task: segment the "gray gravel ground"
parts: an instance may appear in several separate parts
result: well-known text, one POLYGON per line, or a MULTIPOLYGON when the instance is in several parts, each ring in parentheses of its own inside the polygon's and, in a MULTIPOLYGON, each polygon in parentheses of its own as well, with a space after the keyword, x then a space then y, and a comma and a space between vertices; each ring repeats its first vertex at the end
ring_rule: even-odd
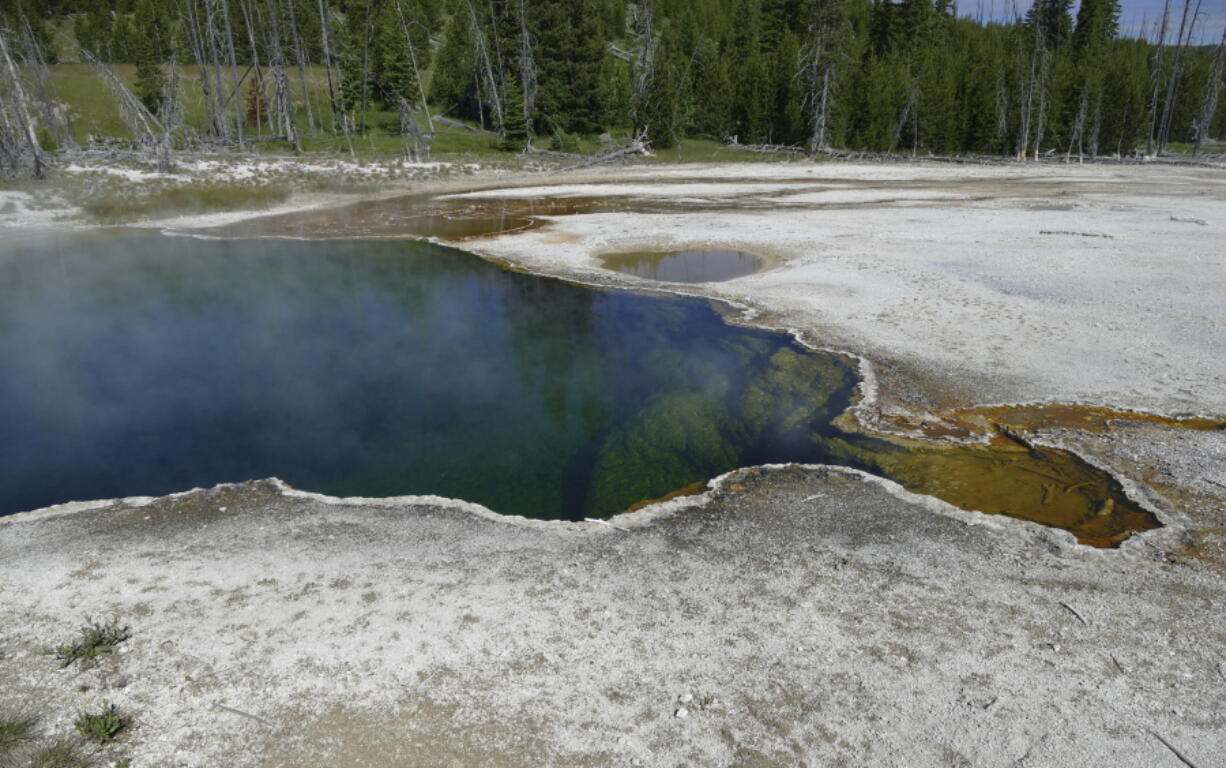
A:
POLYGON ((520 525, 445 506, 339 503, 285 494, 271 483, 220 488, 152 502, 0 521, 0 689, 47 714, 43 727, 61 730, 77 708, 108 697, 135 715, 138 727, 107 754, 131 756, 136 766, 573 766, 578 765, 1180 766, 1159 735, 1200 768, 1223 765, 1226 736, 1226 582, 1203 568, 1171 564, 1153 542, 1109 553, 1073 545, 1068 537, 1025 523, 965 513, 852 473, 791 468, 735 473, 707 504, 613 527, 579 524, 520 525), (92 670, 62 670, 40 650, 90 615, 117 614, 132 626, 133 638, 92 670))

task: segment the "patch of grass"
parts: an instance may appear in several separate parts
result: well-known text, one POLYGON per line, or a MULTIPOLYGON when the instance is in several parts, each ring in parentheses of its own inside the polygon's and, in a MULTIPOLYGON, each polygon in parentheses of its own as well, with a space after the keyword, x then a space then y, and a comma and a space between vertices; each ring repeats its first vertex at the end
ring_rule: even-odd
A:
POLYGON ((89 199, 83 205, 84 212, 100 221, 112 223, 159 215, 200 213, 239 210, 266 207, 285 201, 289 196, 289 190, 282 187, 216 183, 202 183, 163 188, 138 197, 108 196, 89 199))
POLYGON ((113 619, 105 622, 91 621, 79 629, 79 637, 72 641, 55 647, 54 652, 62 667, 67 667, 77 661, 86 661, 94 659, 103 654, 111 652, 114 646, 130 638, 129 626, 119 624, 117 620, 113 619))
POLYGON ((7 755, 19 746, 33 738, 33 731, 36 720, 30 716, 18 714, 6 714, 0 715, 0 757, 7 755))
POLYGON ((101 744, 112 740, 127 727, 128 720, 120 714, 116 706, 112 703, 106 703, 101 712, 93 713, 81 711, 75 722, 76 729, 87 738, 101 744))
POLYGON ((24 764, 25 768, 92 768, 93 762, 86 756, 75 742, 66 738, 62 738, 42 746, 32 752, 24 764))

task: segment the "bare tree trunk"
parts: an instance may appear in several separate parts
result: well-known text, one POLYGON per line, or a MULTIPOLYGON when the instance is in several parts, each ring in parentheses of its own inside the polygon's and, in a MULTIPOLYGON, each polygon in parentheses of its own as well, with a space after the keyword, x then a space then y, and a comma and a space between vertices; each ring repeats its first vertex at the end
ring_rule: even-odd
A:
POLYGON ((1037 86, 1039 90, 1039 101, 1036 119, 1035 138, 1033 148, 1033 158, 1038 161, 1045 131, 1048 106, 1048 98, 1050 55, 1045 49, 1041 54, 1038 81, 1037 86))
POLYGON ((1146 146, 1146 156, 1152 157, 1154 153, 1154 142, 1157 125, 1159 96, 1164 59, 1165 45, 1169 18, 1170 0, 1164 0, 1164 8, 1161 21, 1151 74, 1151 79, 1153 84, 1149 107, 1149 121, 1146 146))
POLYGON ((908 88, 907 100, 899 114, 899 118, 892 136, 890 152, 893 152, 902 138, 902 133, 908 122, 913 122, 914 118, 914 112, 918 95, 918 91, 913 81, 908 88))
POLYGON ((996 138, 1001 144, 1002 149, 1006 146, 1004 142, 1008 134, 1008 117, 1009 109, 1008 104, 1009 100, 1007 88, 1003 74, 999 74, 997 81, 997 115, 996 138))
MULTIPOLYGON (((253 16, 248 0, 239 0, 240 9, 246 24, 251 52, 251 63, 255 76, 255 84, 259 97, 254 100, 257 137, 262 139, 262 128, 264 116, 262 110, 266 89, 264 84, 263 73, 260 63, 256 35, 256 20, 253 16)), ((244 123, 248 116, 244 114, 244 123)), ((272 129, 270 124, 270 133, 272 129)))
POLYGON ((338 111, 338 103, 333 75, 334 61, 331 44, 330 23, 325 0, 318 0, 323 53, 325 61, 333 133, 335 133, 338 127, 337 115, 338 111))
POLYGON ((269 19, 268 32, 269 33, 271 65, 274 81, 276 107, 284 134, 296 153, 301 153, 302 149, 295 123, 292 95, 286 70, 283 42, 280 30, 279 9, 276 0, 268 0, 269 19))
POLYGON ((526 11, 526 0, 519 0, 518 9, 518 19, 520 30, 520 54, 519 59, 521 83, 521 90, 523 95, 524 117, 528 124, 529 136, 532 134, 531 116, 534 109, 537 84, 537 76, 533 52, 533 39, 527 22, 526 11))
POLYGON ((1016 146, 1017 160, 1025 160, 1030 140, 1030 129, 1033 118, 1034 93, 1036 88, 1036 77, 1038 70, 1039 57, 1043 48, 1043 42, 1040 25, 1036 24, 1034 38, 1030 54, 1029 71, 1028 77, 1023 85, 1023 101, 1021 106, 1019 132, 1018 140, 1016 146))
POLYGON ((169 170, 169 133, 163 123, 158 120, 111 69, 88 50, 81 48, 81 56, 98 70, 108 88, 120 102, 120 115, 134 135, 139 148, 153 156, 159 168, 169 170))
MULTIPOLYGON (((4 32, 0 29, 0 62, 4 65, 8 86, 12 91, 11 107, 13 115, 12 123, 16 123, 15 131, 26 144, 32 166, 32 176, 37 179, 43 178, 47 162, 35 132, 35 125, 29 109, 28 96, 21 80, 21 74, 15 62, 4 32)), ((10 99, 6 99, 0 106, 7 113, 10 99)))
POLYGON ((825 151, 830 148, 829 125, 836 77, 835 62, 835 38, 840 32, 836 25, 841 24, 837 7, 827 5, 809 20, 807 45, 800 59, 800 75, 806 87, 802 105, 809 113, 812 126, 808 150, 810 155, 825 151))
POLYGON ((220 139, 228 136, 228 118, 225 118, 222 97, 222 90, 219 86, 219 81, 215 82, 213 75, 217 64, 212 43, 211 18, 206 7, 203 23, 197 0, 178 0, 180 16, 183 20, 188 44, 198 69, 198 75, 210 133, 220 139))
MULTIPOLYGON (((216 0, 220 5, 220 11, 222 15, 227 57, 230 70, 230 82, 232 93, 237 93, 240 84, 236 52, 232 27, 230 19, 229 6, 227 0, 216 0)), ((237 143, 240 148, 244 145, 244 122, 245 118, 241 98, 235 102, 235 123, 237 127, 237 143)))
POLYGON ((434 134, 433 120, 431 117, 418 63, 409 27, 403 12, 400 0, 395 0, 396 10, 401 23, 419 92, 421 108, 425 111, 429 133, 434 134))
POLYGON ((1201 2, 1198 0, 1190 25, 1187 25, 1187 34, 1185 39, 1185 25, 1191 0, 1185 0, 1175 58, 1168 84, 1159 131, 1158 152, 1164 152, 1169 141, 1170 124, 1173 118, 1174 104, 1179 80, 1182 75, 1182 64, 1184 50, 1189 46, 1200 12, 1201 2))
POLYGON ((1080 163, 1083 159, 1083 143, 1089 107, 1089 77, 1087 76, 1084 83, 1077 112, 1066 152, 1066 163, 1071 160, 1071 154, 1075 144, 1077 150, 1080 163))
POLYGON ((654 0, 645 0, 634 6, 631 19, 634 36, 636 40, 636 55, 633 64, 631 107, 631 120, 636 129, 641 130, 649 127, 650 116, 647 102, 650 95, 650 86, 656 74, 656 40, 654 24, 654 0))
POLYGON ((303 103, 305 108, 309 132, 313 135, 317 132, 306 74, 308 60, 299 30, 296 7, 293 0, 286 0, 287 4, 291 39, 298 71, 303 103))
MULTIPOLYGON (((498 81, 486 38, 485 32, 472 0, 466 0, 473 32, 473 38, 477 49, 479 66, 486 82, 487 95, 491 100, 495 121, 500 130, 504 124, 502 104, 498 81)), ((484 127, 484 108, 478 109, 482 116, 482 127, 484 127)))
POLYGON ((1199 154, 1204 136, 1208 131, 1213 117, 1217 109, 1219 94, 1223 86, 1222 78, 1224 65, 1226 67, 1226 28, 1224 28, 1222 38, 1217 47, 1211 71, 1207 81, 1200 114, 1196 124, 1196 131, 1193 155, 1199 154))
POLYGON ((412 106, 403 95, 399 95, 397 104, 402 142, 405 158, 412 162, 418 162, 427 159, 429 154, 429 141, 422 134, 412 106))
POLYGON ((369 81, 370 63, 371 21, 370 17, 372 5, 372 0, 366 1, 362 32, 363 45, 362 50, 362 65, 361 114, 358 129, 363 136, 367 134, 367 126, 366 121, 369 108, 369 89, 366 85, 369 81))
POLYGON ((1102 111, 1103 93, 1101 87, 1096 94, 1095 105, 1093 112, 1089 137, 1089 152, 1092 158, 1097 158, 1099 154, 1099 140, 1101 132, 1102 120, 1102 111))

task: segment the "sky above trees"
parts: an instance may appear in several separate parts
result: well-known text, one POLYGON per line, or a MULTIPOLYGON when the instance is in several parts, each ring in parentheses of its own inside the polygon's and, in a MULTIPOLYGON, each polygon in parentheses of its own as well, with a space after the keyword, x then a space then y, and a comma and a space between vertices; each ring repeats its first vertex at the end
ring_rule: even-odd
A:
MULTIPOLYGON (((1121 0, 1122 9, 1120 26, 1122 35, 1128 37, 1152 37, 1163 12, 1165 0, 1121 0)), ((1029 0, 961 0, 958 5, 960 15, 976 18, 1003 20, 1010 20, 1027 11, 1033 3, 1029 0)), ((1226 24, 1226 0, 1201 0, 1200 16, 1193 42, 1207 44, 1217 43, 1226 24)), ((1183 0, 1171 0, 1172 29, 1168 33, 1169 41, 1174 41, 1178 28, 1179 17, 1183 8, 1183 0)), ((1197 0, 1193 0, 1191 9, 1195 10, 1197 0)), ((1075 2, 1074 14, 1081 3, 1075 2)))

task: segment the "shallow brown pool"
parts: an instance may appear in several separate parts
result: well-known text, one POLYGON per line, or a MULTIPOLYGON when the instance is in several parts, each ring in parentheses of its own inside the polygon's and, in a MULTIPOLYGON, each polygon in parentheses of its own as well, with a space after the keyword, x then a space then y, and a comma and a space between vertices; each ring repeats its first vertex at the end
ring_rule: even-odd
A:
POLYGON ((607 254, 601 257, 602 266, 613 271, 666 282, 700 283, 725 281, 757 272, 764 267, 763 259, 753 254, 737 250, 721 249, 696 249, 665 252, 640 252, 607 254))

